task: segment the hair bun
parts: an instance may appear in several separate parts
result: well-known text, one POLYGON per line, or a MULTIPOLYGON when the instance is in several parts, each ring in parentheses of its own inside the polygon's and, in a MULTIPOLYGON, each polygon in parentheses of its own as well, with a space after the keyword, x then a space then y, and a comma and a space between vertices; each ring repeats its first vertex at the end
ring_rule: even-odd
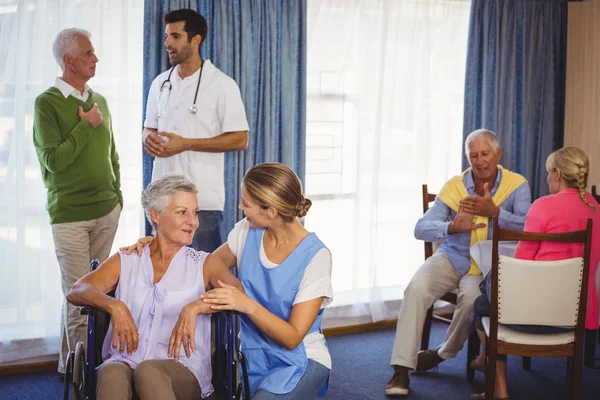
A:
POLYGON ((309 210, 312 205, 312 201, 308 198, 302 197, 302 200, 300 201, 296 207, 295 214, 297 217, 301 218, 305 217, 309 210))

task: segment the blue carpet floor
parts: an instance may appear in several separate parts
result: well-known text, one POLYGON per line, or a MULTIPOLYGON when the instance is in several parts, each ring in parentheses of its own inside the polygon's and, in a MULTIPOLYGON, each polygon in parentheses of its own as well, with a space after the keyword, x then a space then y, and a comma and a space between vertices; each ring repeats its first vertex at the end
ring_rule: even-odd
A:
MULTIPOLYGON (((455 359, 447 360, 440 364, 437 372, 430 372, 410 375, 410 384, 409 397, 385 397, 384 389, 393 372, 389 366, 390 356, 395 334, 394 330, 376 332, 328 338, 328 344, 333 358, 334 368, 329 392, 325 399, 368 400, 398 399, 416 400, 449 399, 468 400, 471 393, 480 393, 484 391, 484 374, 476 372, 475 381, 469 382, 466 378, 466 346, 455 359)), ((565 385, 566 359, 532 359, 532 368, 530 372, 521 370, 521 358, 509 357, 508 376, 510 399, 544 400, 565 399, 565 385)), ((600 369, 583 368, 582 399, 600 400, 600 369)), ((430 347, 434 348, 442 341, 448 325, 435 321, 433 326, 430 347)), ((600 346, 598 347, 596 364, 600 366, 600 346)))
MULTIPOLYGON (((384 395, 384 388, 392 373, 391 369, 388 365, 394 338, 394 330, 387 330, 377 332, 333 337, 328 339, 334 366, 329 392, 324 399, 347 400, 374 400, 393 399, 384 395)), ((466 379, 465 370, 466 348, 455 359, 444 361, 439 367, 439 371, 410 375, 410 395, 404 398, 410 400, 451 399, 468 400, 470 393, 483 391, 483 374, 477 372, 475 381, 471 383, 466 379)), ((565 399, 564 382, 566 363, 565 359, 532 359, 532 370, 528 372, 521 369, 521 358, 509 357, 509 389, 512 400, 522 399, 533 400, 565 399)), ((0 377, 0 400, 23 400, 62 399, 62 383, 56 379, 56 373, 39 373, 23 375, 0 377)), ((600 400, 600 369, 583 368, 582 399, 600 400)), ((447 325, 439 322, 434 322, 431 341, 432 348, 441 342, 447 325)), ((600 347, 598 346, 596 365, 600 365, 600 347)))

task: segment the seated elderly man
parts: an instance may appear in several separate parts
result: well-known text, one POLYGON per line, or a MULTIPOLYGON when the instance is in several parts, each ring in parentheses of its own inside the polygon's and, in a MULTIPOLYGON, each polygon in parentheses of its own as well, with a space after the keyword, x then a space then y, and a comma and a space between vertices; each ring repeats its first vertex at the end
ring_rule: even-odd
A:
POLYGON ((474 301, 480 293, 479 285, 482 280, 482 273, 470 256, 470 249, 477 241, 491 238, 492 230, 488 223, 489 217, 496 217, 501 227, 513 229, 523 229, 525 218, 531 203, 530 190, 525 178, 498 165, 502 152, 496 134, 487 130, 477 130, 468 135, 465 144, 465 150, 471 168, 448 181, 439 193, 433 205, 418 222, 415 228, 415 238, 426 241, 443 241, 436 253, 418 269, 405 291, 399 314, 391 364, 395 372, 385 389, 386 395, 407 395, 409 390, 409 370, 425 371, 434 367, 446 359, 455 357, 473 330, 470 319, 474 301), (458 288, 458 299, 450 327, 442 344, 434 350, 417 351, 427 311, 442 295, 458 288))
POLYGON ((206 398, 213 392, 211 366, 210 317, 211 307, 200 299, 210 285, 217 286, 219 281, 233 285, 243 290, 241 284, 219 258, 189 247, 198 226, 198 193, 194 184, 181 175, 168 175, 149 185, 142 194, 142 202, 147 217, 155 230, 156 236, 151 245, 144 247, 141 256, 120 252, 112 256, 97 269, 77 281, 66 298, 75 305, 89 305, 110 313, 111 322, 102 350, 103 363, 98 370, 96 393, 98 400, 131 399, 134 391, 141 400, 160 399, 195 399, 206 398), (115 298, 105 294, 116 288, 115 298), (182 346, 185 354, 179 357, 182 346))

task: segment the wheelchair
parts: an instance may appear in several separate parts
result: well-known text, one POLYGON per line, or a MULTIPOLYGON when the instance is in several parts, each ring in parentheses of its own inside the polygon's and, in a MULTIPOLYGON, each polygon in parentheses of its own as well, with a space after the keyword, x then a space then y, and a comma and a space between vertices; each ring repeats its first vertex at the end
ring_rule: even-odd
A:
MULTIPOLYGON (((83 342, 77 343, 75 350, 69 352, 65 368, 63 400, 69 400, 70 391, 74 400, 95 400, 96 382, 96 369, 102 362, 102 345, 109 327, 110 319, 109 314, 91 307, 80 307, 80 315, 87 315, 88 320, 87 337, 87 349, 83 342)), ((237 345, 236 341, 237 315, 232 312, 220 312, 212 315, 212 324, 216 339, 216 347, 212 359, 214 393, 206 400, 236 400, 241 399, 243 389, 244 399, 250 399, 247 378, 246 365, 241 353, 234 351, 237 345), (242 370, 240 376, 244 377, 244 386, 238 377, 238 363, 242 370)), ((99 265, 98 259, 93 259, 90 266, 90 271, 94 271, 99 265)), ((107 294, 114 297, 114 291, 107 294)))

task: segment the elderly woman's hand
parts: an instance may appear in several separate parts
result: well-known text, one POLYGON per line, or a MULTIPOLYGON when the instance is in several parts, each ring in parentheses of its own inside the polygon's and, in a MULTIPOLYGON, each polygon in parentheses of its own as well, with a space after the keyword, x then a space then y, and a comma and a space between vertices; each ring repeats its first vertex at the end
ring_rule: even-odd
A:
POLYGON ((205 302, 211 304, 211 309, 218 311, 219 310, 232 310, 251 315, 255 308, 255 302, 243 292, 234 286, 228 285, 219 280, 218 283, 219 287, 209 291, 200 297, 205 302))
POLYGON ((189 359, 192 351, 196 352, 195 341, 195 333, 197 318, 199 314, 210 314, 211 312, 210 308, 199 302, 192 302, 184 307, 181 312, 178 320, 173 330, 169 341, 168 352, 169 357, 173 356, 175 360, 179 359, 180 350, 182 343, 186 355, 189 359))
POLYGON ((151 236, 146 236, 148 237, 140 238, 135 244, 128 246, 120 247, 119 250, 122 251, 126 251, 126 254, 129 255, 133 253, 135 250, 140 257, 142 254, 142 248, 147 245, 151 244, 155 237, 151 236))
POLYGON ((130 355, 137 350, 139 338, 136 325, 125 303, 119 300, 115 300, 109 307, 109 313, 111 317, 111 322, 113 331, 112 346, 115 350, 120 343, 119 352, 122 353, 127 349, 127 353, 130 355))

